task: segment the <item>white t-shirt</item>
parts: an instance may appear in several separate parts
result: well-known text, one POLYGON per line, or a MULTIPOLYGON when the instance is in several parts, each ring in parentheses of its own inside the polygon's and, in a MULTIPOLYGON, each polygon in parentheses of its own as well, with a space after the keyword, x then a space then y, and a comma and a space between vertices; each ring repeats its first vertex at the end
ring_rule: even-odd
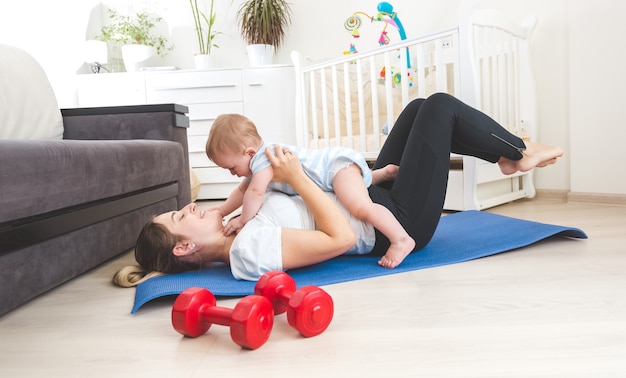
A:
MULTIPOLYGON (((233 276, 237 279, 254 281, 259 279, 264 273, 274 270, 282 270, 282 254, 281 231, 282 227, 310 230, 317 229, 312 216, 301 197, 297 196, 289 196, 281 192, 268 191, 265 195, 263 204, 257 215, 246 224, 239 232, 235 238, 230 250, 230 266, 233 276)), ((375 241, 375 233, 372 225, 352 217, 338 201, 333 193, 324 193, 335 201, 348 219, 357 237, 357 243, 345 254, 366 254, 372 251, 375 241)))

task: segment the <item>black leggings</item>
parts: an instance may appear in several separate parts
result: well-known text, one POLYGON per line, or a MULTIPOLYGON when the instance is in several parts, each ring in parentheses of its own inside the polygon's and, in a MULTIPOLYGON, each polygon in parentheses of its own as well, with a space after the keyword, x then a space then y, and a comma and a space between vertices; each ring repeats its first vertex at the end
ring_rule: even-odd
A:
MULTIPOLYGON (((490 117, 447 94, 437 93, 425 99, 417 99, 409 103, 399 116, 381 150, 373 169, 381 168, 389 164, 399 165, 399 171, 395 181, 370 186, 369 195, 374 202, 383 205, 391 211, 416 242, 415 251, 420 250, 431 240, 442 213, 447 186, 451 152, 473 156, 495 163, 501 156, 513 160, 520 160, 525 146, 522 140, 510 133, 490 117)), ((389 240, 376 229, 376 244, 372 253, 379 255, 384 254, 390 245, 389 240)))

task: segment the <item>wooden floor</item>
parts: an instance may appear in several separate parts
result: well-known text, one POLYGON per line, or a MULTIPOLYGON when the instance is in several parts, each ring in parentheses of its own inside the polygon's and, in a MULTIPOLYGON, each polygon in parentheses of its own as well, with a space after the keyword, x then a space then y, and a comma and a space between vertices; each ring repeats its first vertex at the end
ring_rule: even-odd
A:
MULTIPOLYGON (((119 289, 109 284, 113 271, 133 261, 131 254, 126 254, 64 285, 0 318, 0 377, 303 377, 626 377, 626 207, 564 203, 554 200, 536 199, 522 201, 494 208, 490 212, 531 220, 583 228, 591 238, 587 240, 552 239, 515 251, 459 264, 333 285, 323 287, 332 295, 336 306, 333 322, 325 333, 309 339, 302 338, 287 323, 284 315, 277 316, 271 337, 265 345, 254 351, 242 350, 232 342, 227 327, 213 326, 206 335, 193 339, 182 337, 171 328, 170 315, 173 296, 145 304, 133 317, 130 313, 135 289, 119 289)), ((237 299, 222 299, 218 305, 233 307, 237 299)))

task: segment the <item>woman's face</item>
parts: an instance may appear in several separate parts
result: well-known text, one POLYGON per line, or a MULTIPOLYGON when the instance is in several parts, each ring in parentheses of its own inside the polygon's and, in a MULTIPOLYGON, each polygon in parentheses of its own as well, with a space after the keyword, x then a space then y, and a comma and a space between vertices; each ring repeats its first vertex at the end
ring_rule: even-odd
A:
POLYGON ((216 211, 212 211, 198 210, 196 204, 190 203, 178 211, 174 211, 161 214, 156 217, 154 221, 163 225, 171 232, 194 241, 196 243, 201 243, 203 239, 212 232, 219 230, 222 226, 222 221, 220 213, 216 211))

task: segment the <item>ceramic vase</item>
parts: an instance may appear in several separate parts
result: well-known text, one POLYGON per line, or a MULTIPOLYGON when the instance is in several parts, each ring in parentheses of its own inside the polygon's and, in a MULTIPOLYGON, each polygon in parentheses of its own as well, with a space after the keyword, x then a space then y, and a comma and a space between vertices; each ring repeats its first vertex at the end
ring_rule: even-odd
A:
POLYGON ((194 55, 194 64, 196 69, 201 69, 199 70, 208 69, 212 69, 216 67, 215 56, 216 55, 202 54, 198 54, 194 55))
POLYGON ((273 59, 275 52, 275 48, 271 45, 259 44, 247 45, 247 52, 249 57, 250 65, 253 66, 257 66, 270 65, 273 63, 273 59))
POLYGON ((154 65, 154 58, 156 55, 156 51, 154 47, 150 46, 132 44, 134 45, 125 45, 121 47, 122 56, 125 68, 127 72, 133 72, 138 70, 143 67, 149 67, 154 65))

